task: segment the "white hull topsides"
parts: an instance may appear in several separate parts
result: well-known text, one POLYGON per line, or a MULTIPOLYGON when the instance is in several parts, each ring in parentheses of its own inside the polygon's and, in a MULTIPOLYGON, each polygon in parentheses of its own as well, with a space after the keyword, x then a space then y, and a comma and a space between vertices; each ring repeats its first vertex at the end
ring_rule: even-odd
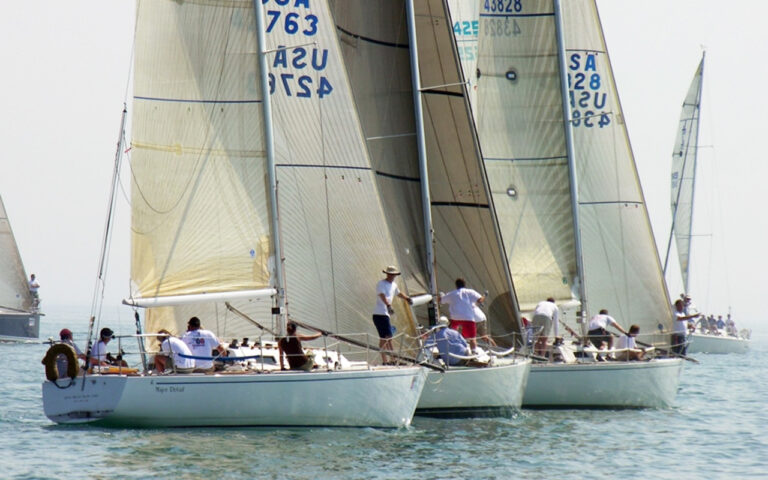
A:
POLYGON ((526 360, 504 365, 478 368, 472 367, 452 367, 444 372, 430 371, 416 411, 416 415, 454 415, 487 413, 497 413, 520 408, 522 404, 523 394, 529 375, 531 360, 526 360))
POLYGON ((716 354, 739 353, 746 353, 749 348, 749 339, 735 337, 723 335, 723 336, 694 333, 688 337, 689 343, 687 349, 687 353, 711 353, 716 354))
POLYGON ((96 422, 101 425, 129 427, 240 426, 335 426, 402 427, 409 426, 428 372, 422 367, 377 368, 369 369, 313 372, 309 373, 290 371, 261 374, 202 374, 135 376, 95 374, 77 378, 68 388, 60 388, 71 383, 69 378, 58 380, 58 386, 49 381, 43 383, 43 402, 46 416, 56 423, 75 423, 96 422))
POLYGON ((664 408, 671 407, 676 397, 683 359, 656 359, 649 361, 619 362, 615 361, 588 363, 579 363, 533 364, 523 400, 523 407, 563 408, 567 407, 630 408, 664 408))

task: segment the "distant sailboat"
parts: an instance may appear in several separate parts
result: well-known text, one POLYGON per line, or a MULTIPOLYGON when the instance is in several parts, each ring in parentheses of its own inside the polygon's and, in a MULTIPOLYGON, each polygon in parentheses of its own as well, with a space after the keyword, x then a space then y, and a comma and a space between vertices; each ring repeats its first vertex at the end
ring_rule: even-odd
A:
MULTIPOLYGON (((693 237, 692 233, 698 153, 698 146, 705 53, 702 58, 694 76, 682 106, 681 114, 672 159, 671 194, 672 226, 670 232, 664 264, 664 271, 666 274, 674 237, 685 294, 690 293, 689 286, 691 246, 693 237)), ((687 351, 691 353, 701 352, 712 353, 745 353, 749 346, 749 337, 741 333, 726 334, 718 331, 716 335, 703 332, 696 332, 689 335, 689 345, 687 351)))
POLYGON ((0 197, 0 341, 17 341, 36 340, 39 335, 40 314, 35 300, 30 293, 27 277, 4 204, 0 197))
MULTIPOLYGON (((464 277, 469 285, 488 291, 488 319, 493 335, 506 345, 520 344, 520 329, 513 291, 489 198, 482 160, 479 154, 445 7, 440 0, 420 2, 383 0, 359 2, 333 2, 346 63, 383 199, 390 214, 388 220, 393 229, 404 277, 420 284, 434 298, 439 290, 451 290, 456 277, 464 277)), ((520 408, 530 361, 512 357, 492 359, 492 366, 479 368, 452 367, 443 373, 431 371, 417 409, 417 414, 475 415, 520 408)), ((435 322, 428 312, 421 320, 435 322)))
MULTIPOLYGON (((477 129, 521 311, 531 311, 539 300, 552 296, 565 311, 565 325, 579 336, 586 336, 586 321, 604 307, 624 325, 637 324, 645 343, 668 346, 673 317, 611 70, 594 0, 544 0, 519 2, 485 2, 480 10, 477 73, 477 129)), ((657 359, 647 362, 595 362, 591 355, 573 359, 567 347, 562 347, 562 361, 533 364, 522 406, 661 407, 673 404, 683 362, 679 359, 657 359)))
MULTIPOLYGON (((149 308, 145 322, 150 334, 163 327, 180 334, 193 314, 221 338, 260 337, 269 331, 284 332, 286 317, 323 330, 353 335, 363 344, 374 344, 377 338, 371 319, 375 285, 384 266, 394 263, 396 255, 355 110, 330 11, 326 2, 171 2, 141 1, 137 2, 136 57, 132 143, 132 295, 125 303, 149 308), (225 301, 249 315, 226 316, 225 301), (248 318, 258 318, 261 331, 248 318)), ((363 362, 332 362, 312 372, 280 371, 262 366, 270 345, 260 340, 257 346, 236 350, 259 358, 255 368, 220 374, 157 375, 147 371, 138 376, 90 374, 84 379, 43 383, 43 400, 46 416, 59 423, 96 422, 108 425, 147 426, 244 425, 405 426, 410 423, 427 374, 420 366, 382 367, 363 362)), ((403 331, 411 325, 404 305, 395 305, 403 331)), ((362 357, 366 352, 345 352, 362 357)))

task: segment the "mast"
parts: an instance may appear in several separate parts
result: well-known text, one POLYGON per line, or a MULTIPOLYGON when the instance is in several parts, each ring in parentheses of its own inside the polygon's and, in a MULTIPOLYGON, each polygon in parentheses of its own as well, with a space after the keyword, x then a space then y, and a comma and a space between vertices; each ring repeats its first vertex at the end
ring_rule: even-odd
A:
POLYGON ((413 0, 406 0, 412 84, 419 164, 421 195, 423 211, 423 218, 425 238, 425 247, 429 292, 432 296, 428 311, 430 327, 437 324, 437 296, 434 265, 434 250, 433 245, 434 235, 431 212, 431 202, 429 188, 426 147, 424 137, 424 127, 422 105, 422 97, 420 77, 417 40, 413 0))
MULTIPOLYGON (((583 255, 579 217, 578 187, 574 151, 573 130, 567 73, 565 45, 563 34, 563 20, 560 0, 554 0, 555 26, 557 39, 559 68, 564 120, 566 147, 569 171, 571 208, 574 227, 574 243, 576 255, 577 278, 581 307, 581 314, 582 318, 588 313, 584 275, 583 255)), ((554 331, 557 332, 557 324, 554 331)))
POLYGON ((274 250, 275 287, 277 291, 276 300, 276 307, 272 312, 278 316, 279 332, 283 333, 285 296, 284 282, 282 268, 282 258, 277 201, 277 188, 273 131, 268 71, 265 28, 264 27, 264 14, 261 1, 253 0, 255 22, 259 55, 259 63, 264 121, 265 146, 267 163, 268 188, 269 192, 268 196, 271 215, 271 225, 274 250))
MULTIPOLYGON (((686 164, 688 157, 687 153, 690 146, 690 141, 687 141, 685 147, 687 151, 683 153, 684 157, 683 164, 680 171, 681 175, 672 215, 672 219, 663 269, 663 273, 666 274, 671 249, 671 245, 677 222, 678 211, 681 194, 683 190, 682 185, 686 164)), ((696 102, 692 119, 698 123, 700 119, 701 98, 703 89, 703 75, 704 61, 706 52, 702 52, 702 58, 700 62, 700 67, 698 71, 699 77, 699 84, 697 94, 696 102)), ((691 204, 690 221, 692 221, 693 215, 693 200, 695 196, 695 182, 698 146, 698 140, 699 130, 697 126, 696 133, 695 144, 693 158, 694 162, 693 171, 693 175, 691 179, 691 204)), ((684 293, 689 293, 688 288, 688 274, 690 267, 690 263, 686 262, 685 272, 681 272, 684 279, 684 293)), ((690 257, 690 247, 692 236, 689 231, 688 240, 688 254, 690 257)))

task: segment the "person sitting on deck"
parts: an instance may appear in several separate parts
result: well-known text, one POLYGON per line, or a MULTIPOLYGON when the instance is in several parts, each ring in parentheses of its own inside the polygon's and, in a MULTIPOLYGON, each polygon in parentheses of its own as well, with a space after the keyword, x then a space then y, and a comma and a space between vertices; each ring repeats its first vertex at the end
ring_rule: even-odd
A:
POLYGON ((448 327, 449 321, 447 317, 441 316, 437 326, 432 331, 426 339, 425 346, 427 348, 437 347, 440 357, 445 364, 449 366, 455 366, 466 365, 467 361, 450 355, 468 356, 472 355, 468 342, 464 338, 458 331, 448 327))
POLYGON ((158 372, 162 373, 168 370, 178 373, 193 373, 195 366, 195 361, 191 358, 193 355, 187 344, 180 339, 174 336, 166 329, 159 330, 157 339, 160 343, 160 353, 154 356, 155 366, 158 372))
POLYGON ((213 332, 201 328, 201 320, 197 317, 191 317, 188 322, 187 331, 182 338, 183 342, 187 345, 192 353, 194 357, 205 357, 195 359, 195 372, 209 373, 214 370, 213 358, 209 358, 214 350, 218 351, 221 355, 226 355, 226 347, 219 340, 213 332))
POLYGON ((617 349, 622 350, 615 355, 616 360, 625 361, 639 361, 643 359, 645 353, 643 350, 637 349, 635 338, 639 333, 639 326, 632 324, 629 329, 628 334, 620 337, 617 343, 617 349))
POLYGON ((299 370, 310 371, 314 366, 314 359, 304 353, 301 342, 313 340, 318 338, 323 334, 317 333, 310 335, 302 335, 296 334, 297 324, 293 322, 288 322, 286 329, 287 335, 279 340, 278 345, 280 366, 281 370, 285 370, 283 357, 283 353, 287 359, 290 370, 299 370))
POLYGON ((111 365, 128 367, 127 363, 122 358, 122 354, 118 354, 118 357, 113 357, 107 350, 107 345, 114 336, 114 332, 110 329, 105 327, 100 330, 100 339, 92 348, 90 356, 90 362, 91 366, 107 366, 111 365))

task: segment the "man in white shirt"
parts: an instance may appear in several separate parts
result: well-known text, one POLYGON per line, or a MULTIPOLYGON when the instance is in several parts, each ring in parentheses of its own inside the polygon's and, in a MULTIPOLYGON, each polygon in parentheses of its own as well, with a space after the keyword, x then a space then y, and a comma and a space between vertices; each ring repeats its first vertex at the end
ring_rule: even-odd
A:
POLYGON ((201 328, 201 323, 199 317, 191 317, 188 323, 188 330, 182 338, 183 342, 188 346, 193 356, 195 356, 195 371, 212 372, 214 368, 212 354, 213 350, 217 350, 220 354, 224 355, 226 351, 226 347, 221 343, 213 332, 201 328))
POLYGON ((555 303, 554 298, 550 297, 545 301, 539 302, 534 310, 532 324, 536 337, 534 345, 534 353, 542 356, 546 356, 546 347, 549 333, 553 326, 555 337, 558 337, 558 332, 559 310, 555 303))
POLYGON ((475 308, 477 304, 484 302, 484 296, 472 289, 466 287, 466 281, 462 278, 457 278, 455 282, 456 289, 444 295, 438 295, 438 303, 449 305, 450 328, 459 331, 468 342, 473 351, 477 348, 477 329, 475 308))
POLYGON ((394 266, 388 266, 382 271, 387 277, 379 281, 376 287, 376 302, 372 317, 379 336, 379 346, 383 365, 389 363, 387 352, 393 351, 391 340, 393 333, 391 322, 391 315, 395 314, 392 305, 395 296, 402 298, 410 303, 412 302, 409 296, 401 292, 394 280, 400 273, 398 269, 394 266))
POLYGON ((90 356, 90 364, 93 366, 106 366, 111 364, 110 362, 111 356, 107 350, 107 345, 113 337, 114 332, 108 328, 102 328, 100 332, 100 339, 92 348, 90 356))
POLYGON ((685 310, 684 302, 681 298, 675 301, 674 321, 675 319, 674 332, 671 337, 672 351, 680 355, 685 355, 687 348, 686 338, 688 331, 688 321, 701 315, 697 313, 690 315, 686 315, 685 310))
POLYGON ((628 334, 620 337, 617 343, 617 349, 622 351, 616 353, 615 358, 621 361, 638 361, 643 359, 645 353, 643 350, 637 349, 635 338, 639 333, 639 326, 632 324, 629 329, 628 334))
POLYGON ((614 318, 609 315, 607 309, 601 309, 598 315, 593 316, 589 323, 588 330, 588 337, 593 344, 599 349, 604 341, 609 349, 611 349, 613 345, 613 336, 606 330, 609 325, 615 328, 623 334, 628 336, 628 332, 623 329, 614 318))
POLYGON ((169 331, 163 329, 158 332, 158 341, 160 341, 160 350, 162 351, 155 356, 155 364, 157 371, 161 373, 167 370, 172 370, 178 373, 189 373, 193 372, 195 365, 195 360, 189 357, 194 356, 186 343, 172 335, 169 331))

